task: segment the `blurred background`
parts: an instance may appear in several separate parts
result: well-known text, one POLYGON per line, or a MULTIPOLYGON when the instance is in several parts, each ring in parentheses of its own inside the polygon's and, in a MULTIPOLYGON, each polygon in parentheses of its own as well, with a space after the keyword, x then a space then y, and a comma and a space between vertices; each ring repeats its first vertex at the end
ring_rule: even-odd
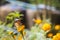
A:
MULTIPOLYGON (((54 39, 55 37, 52 36, 56 36, 56 38, 59 38, 59 40, 60 40, 60 0, 0 0, 0 38, 1 40, 4 39, 5 40, 4 38, 6 37, 6 38, 9 38, 7 40, 11 39, 10 40, 16 40, 16 39, 19 39, 20 40, 22 38, 22 39, 30 40, 30 39, 33 40, 34 39, 35 40, 36 39, 36 40, 45 40, 46 39, 46 40, 54 39), (24 32, 26 32, 25 34, 27 35, 23 35, 24 32), (22 37, 19 36, 19 35, 22 35, 22 37), (57 37, 56 34, 59 36, 57 37), (18 36, 19 38, 17 38, 18 36), (27 29, 29 29, 27 30, 27 29), (25 28, 24 27, 25 27, 25 28), (50 34, 49 33, 50 33, 50 34), (57 33, 58 33, 58 34, 57 33), (16 38, 15 38, 16 37, 16 38), (24 37, 25 37, 25 38, 24 37), (36 38, 37 38, 37 39, 36 38)), ((57 39, 55 39, 55 40, 57 40, 57 39)))
MULTIPOLYGON (((51 15, 52 18, 51 18, 52 20, 51 20, 53 24, 55 23, 55 24, 60 24, 60 0, 0 0, 1 3, 0 3, 0 7, 1 8, 0 11, 2 11, 2 12, 0 12, 0 15, 2 15, 0 18, 1 18, 1 20, 3 20, 4 22, 5 16, 9 13, 6 13, 7 12, 15 11, 15 10, 22 10, 22 11, 24 10, 27 11, 27 9, 31 9, 31 12, 32 10, 36 10, 36 9, 40 11, 40 14, 42 12, 43 9, 47 9, 47 10, 45 10, 47 15, 51 15), (51 13, 47 11, 51 11, 51 13), (5 15, 4 12, 5 12, 5 15), (8 8, 10 8, 8 9, 8 8), (5 12, 5 11, 7 11, 5 12), (9 11, 8 10, 9 10, 9 11), (3 13, 2 13, 3 12, 3 13)), ((47 18, 49 17, 47 16, 47 18)), ((32 13, 33 13, 33 12, 32 13)), ((24 13, 23 14, 24 14, 24 13)), ((32 14, 33 15, 33 14, 32 14)))

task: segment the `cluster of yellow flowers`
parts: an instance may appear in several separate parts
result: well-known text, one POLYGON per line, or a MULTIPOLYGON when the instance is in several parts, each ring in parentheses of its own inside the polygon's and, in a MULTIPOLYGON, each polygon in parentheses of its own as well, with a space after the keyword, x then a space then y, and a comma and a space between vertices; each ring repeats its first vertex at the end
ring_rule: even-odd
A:
POLYGON ((54 35, 52 40, 60 40, 60 33, 57 33, 55 36, 54 35))
MULTIPOLYGON (((46 31, 51 29, 51 24, 47 23, 44 23, 42 28, 45 32, 46 31)), ((37 24, 43 23, 42 22, 42 20, 41 19, 37 19, 33 21, 37 24)), ((56 30, 60 30, 60 25, 57 25, 53 28, 56 30)))
MULTIPOLYGON (((58 33, 54 36, 53 35, 55 34, 52 33, 50 33, 46 35, 50 38, 54 37, 52 38, 54 39, 51 40, 60 40, 60 33, 58 33)), ((52 28, 51 24, 47 23, 44 23, 42 26, 42 30, 46 31, 51 30, 51 26, 52 28)), ((55 25, 53 28, 53 30, 55 30, 59 31, 60 29, 60 25, 55 25)), ((38 19, 33 21, 37 24, 41 24, 42 22, 42 20, 38 19)))
MULTIPOLYGON (((19 21, 15 23, 16 28, 18 32, 22 32, 22 33, 18 35, 18 37, 15 35, 13 35, 13 38, 16 39, 17 37, 17 40, 23 40, 24 38, 23 37, 25 36, 26 32, 24 32, 25 25, 24 27, 24 25, 20 25, 20 22, 19 21)), ((52 26, 50 25, 52 24, 47 23, 43 23, 42 20, 38 19, 33 21, 35 22, 35 23, 39 25, 40 24, 42 23, 42 27, 41 27, 43 31, 44 29, 45 33, 46 31, 50 31, 52 26)), ((60 40, 60 33, 58 33, 55 35, 51 32, 52 33, 48 33, 47 36, 50 38, 52 38, 52 40, 60 40)), ((54 29, 58 31, 59 29, 60 31, 60 25, 55 25, 53 31, 54 29)), ((14 33, 12 31, 8 33, 10 34, 10 35, 14 33)))
MULTIPOLYGON (((42 28, 45 32, 46 31, 51 29, 51 25, 48 23, 44 23, 42 28)), ((41 19, 37 19, 33 21, 37 24, 43 23, 42 22, 42 20, 41 19)))

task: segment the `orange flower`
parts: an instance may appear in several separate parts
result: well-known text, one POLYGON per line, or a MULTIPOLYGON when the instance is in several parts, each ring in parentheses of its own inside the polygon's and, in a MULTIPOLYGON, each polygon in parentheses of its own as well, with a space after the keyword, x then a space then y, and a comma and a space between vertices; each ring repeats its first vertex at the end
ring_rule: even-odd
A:
POLYGON ((55 28, 55 30, 60 30, 60 25, 56 25, 55 28))
POLYGON ((53 35, 54 34, 50 33, 48 35, 49 38, 53 37, 53 35))
POLYGON ((19 32, 24 30, 25 26, 23 25, 18 27, 17 28, 18 33, 19 32))
POLYGON ((54 35, 52 40, 60 40, 60 33, 57 33, 55 36, 54 35))
POLYGON ((51 29, 51 25, 47 23, 45 23, 42 28, 44 31, 50 30, 51 29))
POLYGON ((37 24, 40 24, 42 21, 39 19, 37 19, 33 21, 37 24))

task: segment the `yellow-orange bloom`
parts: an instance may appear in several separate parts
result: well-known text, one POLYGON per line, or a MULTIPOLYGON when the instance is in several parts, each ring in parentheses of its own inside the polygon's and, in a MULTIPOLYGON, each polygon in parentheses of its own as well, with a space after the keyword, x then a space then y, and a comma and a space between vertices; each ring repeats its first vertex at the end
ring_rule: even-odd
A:
POLYGON ((19 35, 18 38, 18 40, 23 40, 23 39, 22 35, 19 35))
POLYGON ((53 37, 53 35, 54 34, 50 33, 48 35, 49 38, 53 37))
POLYGON ((19 32, 24 30, 25 26, 23 25, 18 27, 17 28, 18 33, 19 32))
POLYGON ((45 23, 42 28, 44 31, 50 30, 51 29, 51 25, 47 23, 45 23))
POLYGON ((60 36, 60 33, 55 34, 58 36, 60 36))
POLYGON ((42 21, 43 20, 37 19, 33 21, 37 24, 40 24, 42 21))
POLYGON ((52 40, 60 40, 60 33, 57 33, 55 36, 54 35, 52 40))
POLYGON ((60 30, 60 25, 56 25, 55 28, 55 30, 60 30))

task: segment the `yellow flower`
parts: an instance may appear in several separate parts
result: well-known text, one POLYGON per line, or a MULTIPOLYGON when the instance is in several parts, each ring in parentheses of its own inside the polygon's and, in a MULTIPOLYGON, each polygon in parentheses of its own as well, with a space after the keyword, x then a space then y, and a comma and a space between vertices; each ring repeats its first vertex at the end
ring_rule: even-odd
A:
POLYGON ((18 27, 17 28, 18 33, 19 32, 24 30, 25 26, 23 25, 18 27))
POLYGON ((53 35, 54 34, 50 33, 48 35, 49 38, 53 37, 53 35))
POLYGON ((60 30, 60 25, 56 25, 55 28, 55 30, 60 30))
POLYGON ((33 21, 37 24, 40 24, 42 21, 43 20, 37 19, 33 21))
POLYGON ((14 32, 10 31, 9 34, 10 35, 14 32))
POLYGON ((52 40, 60 40, 60 33, 57 33, 55 36, 54 35, 52 40))
POLYGON ((19 35, 18 38, 18 40, 23 40, 23 39, 22 35, 19 35))
POLYGON ((42 28, 44 31, 50 30, 51 29, 51 25, 47 23, 45 23, 42 28))
POLYGON ((55 34, 58 36, 60 36, 60 33, 55 34))

